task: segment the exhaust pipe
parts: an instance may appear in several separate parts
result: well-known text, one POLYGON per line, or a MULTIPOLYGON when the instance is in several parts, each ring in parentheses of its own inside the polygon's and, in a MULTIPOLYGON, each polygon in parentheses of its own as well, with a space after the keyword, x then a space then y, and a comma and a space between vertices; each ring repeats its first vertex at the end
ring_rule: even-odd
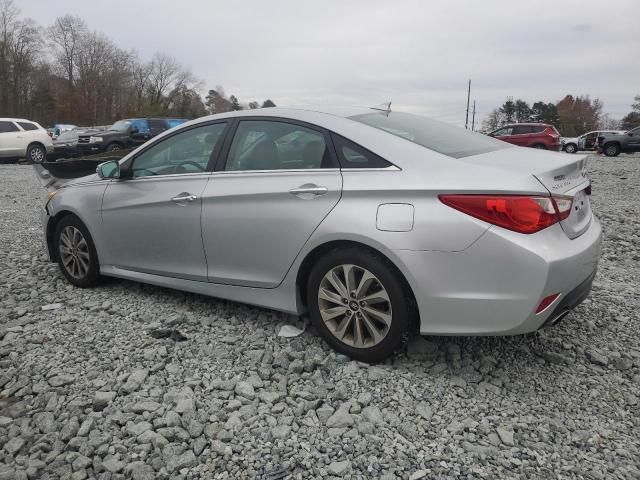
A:
POLYGON ((561 321, 565 316, 569 314, 571 310, 569 309, 565 309, 552 319, 550 320, 549 325, 555 325, 561 321))

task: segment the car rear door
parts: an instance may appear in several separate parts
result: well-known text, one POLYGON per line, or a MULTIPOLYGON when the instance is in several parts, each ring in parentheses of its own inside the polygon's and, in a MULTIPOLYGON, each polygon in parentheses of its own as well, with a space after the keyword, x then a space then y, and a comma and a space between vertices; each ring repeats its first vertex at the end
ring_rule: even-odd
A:
POLYGON ((342 179, 328 133, 317 127, 287 119, 252 117, 235 121, 233 135, 223 150, 223 160, 214 173, 203 194, 202 232, 210 282, 233 285, 272 288, 281 283, 293 262, 312 233, 338 202, 342 188, 342 179))

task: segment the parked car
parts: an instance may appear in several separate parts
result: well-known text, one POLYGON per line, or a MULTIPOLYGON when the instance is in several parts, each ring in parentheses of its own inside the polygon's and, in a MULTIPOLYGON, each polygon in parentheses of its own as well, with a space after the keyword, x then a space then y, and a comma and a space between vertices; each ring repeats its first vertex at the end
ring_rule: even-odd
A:
POLYGON ((69 124, 55 124, 53 127, 47 130, 51 138, 55 140, 62 134, 69 131, 79 128, 75 125, 69 124))
POLYGON ((625 133, 622 131, 609 130, 607 131, 592 131, 584 134, 578 137, 561 137, 562 149, 563 150, 568 153, 575 153, 578 151, 592 151, 597 149, 597 136, 610 134, 611 135, 617 135, 625 133))
POLYGON ((131 119, 120 120, 116 122, 106 130, 88 133, 79 135, 78 140, 78 147, 83 154, 88 154, 106 151, 114 151, 139 146, 155 136, 188 120, 185 119, 171 118, 135 118, 131 119))
POLYGON ((414 326, 423 334, 454 335, 508 335, 530 332, 555 323, 588 296, 600 254, 601 228, 589 205, 590 183, 584 174, 585 157, 516 148, 492 138, 412 114, 359 108, 319 111, 273 108, 220 114, 195 120, 162 134, 120 160, 102 163, 94 175, 72 180, 50 194, 43 213, 44 234, 51 259, 58 262, 65 278, 78 288, 95 286, 103 274, 247 303, 295 314, 309 313, 316 329, 333 348, 360 361, 379 362, 401 346, 414 326))
POLYGON ((0 118, 0 159, 6 159, 17 160, 21 158, 25 158, 30 161, 40 163, 46 160, 47 154, 53 152, 53 145, 51 139, 44 128, 37 123, 29 120, 8 118, 0 118))
POLYGON ((620 135, 604 134, 598 136, 598 144, 597 153, 603 153, 607 156, 612 157, 619 155, 621 153, 627 153, 640 152, 640 127, 637 127, 620 135))
POLYGON ((561 149, 560 135, 554 126, 548 124, 538 123, 519 123, 504 126, 488 134, 489 135, 503 141, 520 146, 557 151, 561 149))

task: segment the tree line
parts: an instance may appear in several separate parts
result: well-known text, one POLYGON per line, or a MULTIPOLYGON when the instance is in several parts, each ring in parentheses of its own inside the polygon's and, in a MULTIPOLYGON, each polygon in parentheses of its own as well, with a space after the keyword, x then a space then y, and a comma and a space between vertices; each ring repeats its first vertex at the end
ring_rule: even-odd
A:
MULTIPOLYGON (((140 116, 167 116, 194 118, 208 114, 245 108, 234 95, 227 97, 222 86, 210 91, 204 101, 199 93, 203 83, 171 56, 158 52, 150 59, 142 59, 137 52, 123 50, 102 33, 91 30, 80 17, 69 15, 60 16, 48 28, 41 28, 34 20, 20 17, 20 11, 13 0, 0 0, 0 116, 29 118, 45 125, 56 123, 70 123, 82 125, 102 125, 121 118, 140 116)), ((266 100, 261 104, 255 101, 248 103, 247 108, 275 106, 274 101, 266 100)))
POLYGON ((507 124, 528 122, 547 123, 553 125, 565 136, 576 136, 591 130, 604 129, 620 129, 627 130, 640 125, 640 95, 635 96, 630 113, 620 120, 613 119, 603 112, 603 103, 597 98, 591 99, 589 95, 567 95, 556 103, 540 101, 535 102, 530 106, 525 100, 508 98, 501 106, 492 110, 483 123, 483 130, 489 132, 507 124))

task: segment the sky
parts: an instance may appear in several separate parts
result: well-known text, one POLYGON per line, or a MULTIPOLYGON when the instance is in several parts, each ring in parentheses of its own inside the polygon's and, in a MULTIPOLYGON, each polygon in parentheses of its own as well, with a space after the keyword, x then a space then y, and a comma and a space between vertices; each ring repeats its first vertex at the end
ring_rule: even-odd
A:
POLYGON ((532 103, 536 101, 556 102, 567 94, 596 96, 604 102, 604 111, 616 119, 628 113, 634 96, 640 93, 640 0, 541 0, 529 1, 507 0, 318 0, 224 0, 116 0, 102 1, 72 0, 17 0, 23 16, 35 19, 41 26, 49 26, 57 17, 68 13, 82 17, 90 28, 105 34, 124 50, 135 49, 142 58, 150 58, 158 51, 170 54, 202 81, 202 92, 219 85, 242 102, 272 98, 278 106, 335 105, 375 105, 392 100, 392 109, 410 111, 464 126, 468 83, 471 78, 471 101, 476 100, 477 124, 494 108, 510 96, 532 103))

